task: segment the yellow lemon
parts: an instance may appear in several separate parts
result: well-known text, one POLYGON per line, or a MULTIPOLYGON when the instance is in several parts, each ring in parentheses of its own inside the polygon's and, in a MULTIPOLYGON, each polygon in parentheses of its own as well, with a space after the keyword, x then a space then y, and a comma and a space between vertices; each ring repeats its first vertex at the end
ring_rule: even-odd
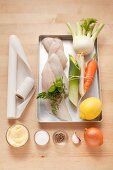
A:
POLYGON ((98 98, 92 97, 85 99, 80 105, 79 109, 80 113, 80 118, 82 119, 89 120, 96 119, 94 118, 98 117, 102 110, 102 103, 101 102, 98 98))

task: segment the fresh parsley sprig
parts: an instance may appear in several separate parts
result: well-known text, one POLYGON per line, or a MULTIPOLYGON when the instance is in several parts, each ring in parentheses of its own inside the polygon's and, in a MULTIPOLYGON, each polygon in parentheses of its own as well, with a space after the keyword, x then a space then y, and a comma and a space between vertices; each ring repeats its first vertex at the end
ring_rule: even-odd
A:
POLYGON ((50 88, 49 88, 47 92, 42 92, 38 94, 37 99, 40 98, 45 99, 49 99, 50 101, 52 113, 57 114, 58 108, 59 110, 59 105, 62 100, 62 99, 66 97, 66 93, 65 90, 66 92, 65 84, 63 82, 63 78, 58 78, 58 80, 57 78, 55 82, 53 82, 53 83, 50 88))

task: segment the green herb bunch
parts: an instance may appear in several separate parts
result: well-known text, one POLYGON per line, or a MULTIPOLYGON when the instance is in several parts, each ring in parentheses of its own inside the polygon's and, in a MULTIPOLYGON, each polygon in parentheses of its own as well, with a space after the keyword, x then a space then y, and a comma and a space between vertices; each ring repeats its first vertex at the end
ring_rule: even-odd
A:
POLYGON ((88 19, 83 19, 80 21, 80 25, 84 33, 84 35, 87 35, 89 31, 90 32, 92 33, 93 30, 97 21, 95 18, 86 18, 88 19))
POLYGON ((59 108, 59 104, 61 103, 62 99, 66 97, 66 95, 67 95, 65 91, 66 91, 65 84, 63 82, 63 78, 58 78, 58 80, 57 78, 55 82, 53 82, 53 83, 50 88, 49 88, 47 92, 42 92, 38 94, 37 98, 48 99, 50 100, 51 108, 53 114, 57 114, 57 112, 59 108))

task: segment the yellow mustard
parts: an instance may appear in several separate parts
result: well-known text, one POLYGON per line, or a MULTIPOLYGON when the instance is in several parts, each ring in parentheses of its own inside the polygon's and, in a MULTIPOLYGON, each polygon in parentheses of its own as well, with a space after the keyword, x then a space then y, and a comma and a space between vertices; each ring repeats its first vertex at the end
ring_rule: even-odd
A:
POLYGON ((28 140, 29 136, 29 133, 26 127, 22 125, 18 124, 17 124, 15 125, 14 125, 8 129, 6 136, 7 140, 9 144, 15 147, 19 147, 24 145, 28 140))

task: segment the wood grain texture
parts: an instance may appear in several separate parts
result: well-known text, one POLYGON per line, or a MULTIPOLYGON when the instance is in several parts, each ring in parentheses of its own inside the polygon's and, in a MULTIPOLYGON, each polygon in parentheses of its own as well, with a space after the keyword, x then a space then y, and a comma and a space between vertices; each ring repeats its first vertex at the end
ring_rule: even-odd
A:
POLYGON ((113 0, 65 0, 0 0, 0 112, 0 161, 0 170, 45 170, 76 170, 74 169, 83 170, 113 170, 113 37, 113 0), (67 30, 65 22, 69 21, 73 24, 79 19, 84 17, 96 17, 100 21, 105 23, 106 25, 99 37, 99 47, 100 65, 102 89, 103 107, 103 122, 100 124, 79 124, 73 123, 72 125, 68 124, 38 124, 37 118, 36 93, 33 97, 29 105, 25 111, 21 119, 16 121, 8 121, 6 117, 7 93, 7 77, 8 55, 8 39, 10 34, 16 34, 20 39, 29 58, 34 75, 37 81, 37 74, 38 38, 39 34, 67 34, 67 30), (40 128, 45 129, 52 135, 54 131, 60 128, 66 130, 70 139, 74 130, 78 130, 77 131, 82 140, 82 144, 77 147, 72 144, 71 140, 68 140, 68 144, 63 147, 56 147, 52 141, 52 136, 50 143, 46 149, 39 149, 35 144, 33 138, 35 131, 40 128), (21 122, 29 128, 30 132, 30 140, 22 149, 14 149, 9 147, 5 139, 5 134, 8 127, 16 122, 21 122), (104 143, 102 147, 94 149, 88 148, 84 141, 83 135, 84 127, 96 126, 102 129, 104 136, 104 143))

